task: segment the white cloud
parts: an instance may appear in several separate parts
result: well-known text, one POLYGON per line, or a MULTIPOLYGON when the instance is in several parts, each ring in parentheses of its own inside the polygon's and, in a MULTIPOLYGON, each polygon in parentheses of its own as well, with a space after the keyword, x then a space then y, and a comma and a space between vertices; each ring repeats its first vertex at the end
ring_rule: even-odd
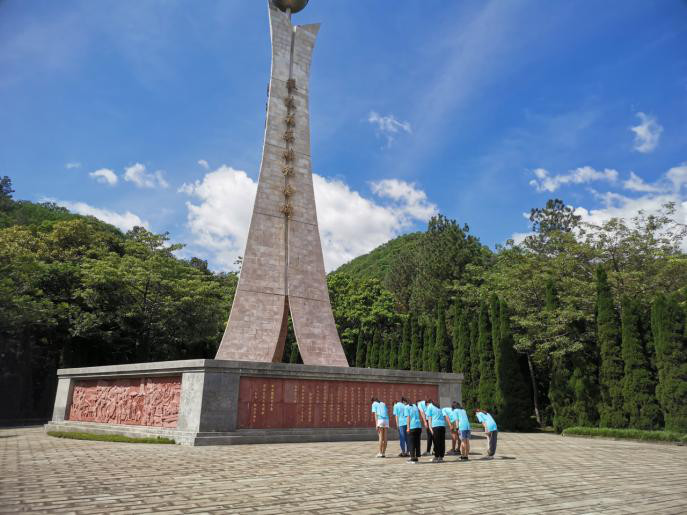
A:
POLYGON ((368 117, 368 122, 376 126, 377 132, 387 138, 387 146, 390 146, 393 142, 397 134, 401 131, 408 133, 412 133, 411 123, 397 120, 393 114, 385 116, 380 116, 377 112, 371 111, 368 117))
POLYGON ((538 168, 533 171, 536 178, 531 180, 529 184, 534 187, 540 192, 554 192, 563 185, 574 184, 581 184, 596 181, 602 181, 615 182, 618 177, 618 171, 611 169, 606 169, 602 171, 598 171, 589 166, 585 166, 574 169, 564 174, 555 175, 551 175, 546 169, 538 168))
POLYGON ((164 178, 163 172, 159 170, 154 172, 147 172, 145 166, 140 163, 135 163, 135 164, 125 168, 124 180, 127 181, 132 182, 141 188, 157 188, 155 187, 167 188, 169 185, 164 178))
POLYGON ((667 179, 671 181, 676 192, 680 192, 682 188, 687 182, 687 161, 679 166, 671 168, 666 175, 667 179))
MULTIPOLYGON (((389 179, 373 184, 373 190, 379 197, 390 200, 385 205, 364 197, 342 181, 313 174, 313 181, 320 233, 326 270, 331 270, 361 254, 369 251, 399 234, 417 221, 425 221, 437 211, 436 206, 428 202, 424 193, 413 185, 394 179, 389 179)), ((202 180, 191 184, 185 184, 178 190, 198 199, 198 203, 186 202, 188 225, 194 237, 194 251, 216 262, 221 269, 228 270, 233 269, 235 260, 244 250, 257 184, 244 172, 224 165, 212 172, 206 174, 202 180)))
POLYGON ((89 175, 99 182, 112 186, 116 185, 118 181, 118 177, 115 172, 110 169, 102 168, 90 173, 89 175))
POLYGON ((637 116, 640 120, 640 124, 636 126, 631 127, 630 130, 635 133, 634 144, 634 149, 641 153, 650 153, 658 146, 660 137, 663 131, 663 127, 657 122, 655 117, 646 114, 638 111, 637 116))
POLYGON ((207 160, 201 159, 197 161, 198 166, 199 165, 206 170, 209 170, 209 164, 207 160))
POLYGON ((123 231, 131 230, 133 227, 138 226, 149 228, 148 222, 143 220, 138 216, 128 211, 123 213, 119 213, 105 209, 95 207, 83 202, 74 202, 61 200, 45 199, 54 202, 59 205, 64 207, 75 213, 88 216, 93 216, 105 222, 113 225, 123 231))
POLYGON ((623 187, 628 190, 640 192, 657 192, 661 191, 661 187, 651 184, 646 183, 640 176, 631 171, 629 179, 623 182, 623 187))
MULTIPOLYGON (((516 232, 511 235, 510 239, 515 243, 513 244, 518 245, 524 242, 524 241, 527 237, 535 234, 535 233, 531 231, 529 232, 516 232)), ((529 214, 528 217, 529 219, 529 214)))
POLYGON ((69 162, 65 164, 65 168, 69 170, 72 169, 77 169, 81 167, 81 163, 79 162, 69 162))

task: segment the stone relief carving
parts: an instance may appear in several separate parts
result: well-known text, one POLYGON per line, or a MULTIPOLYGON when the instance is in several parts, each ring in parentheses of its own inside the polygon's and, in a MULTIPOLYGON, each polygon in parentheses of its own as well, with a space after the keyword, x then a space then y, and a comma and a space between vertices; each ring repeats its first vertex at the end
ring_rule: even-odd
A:
POLYGON ((107 380, 92 380, 76 381, 73 391, 68 420, 113 424, 136 425, 173 428, 177 425, 181 387, 181 376, 174 377, 142 378, 107 380))

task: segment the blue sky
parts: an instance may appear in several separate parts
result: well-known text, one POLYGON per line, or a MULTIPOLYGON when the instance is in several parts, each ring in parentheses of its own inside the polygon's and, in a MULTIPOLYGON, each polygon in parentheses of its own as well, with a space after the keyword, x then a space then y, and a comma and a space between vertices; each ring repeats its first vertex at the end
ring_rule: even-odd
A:
MULTIPOLYGON (((687 2, 680 0, 634 1, 414 1, 312 0, 308 8, 293 18, 295 23, 322 22, 314 55, 311 83, 312 159, 325 260, 329 269, 404 232, 424 228, 427 218, 438 211, 465 224, 490 247, 529 230, 523 213, 553 197, 562 198, 593 222, 655 208, 669 199, 678 203, 683 221, 687 222, 687 2)), ((79 212, 94 214, 125 229, 139 223, 187 244, 185 254, 206 258, 215 269, 230 269, 243 248, 261 153, 270 53, 266 0, 182 1, 82 1, 0 0, 0 175, 12 176, 18 198, 40 201, 50 199, 79 212)))

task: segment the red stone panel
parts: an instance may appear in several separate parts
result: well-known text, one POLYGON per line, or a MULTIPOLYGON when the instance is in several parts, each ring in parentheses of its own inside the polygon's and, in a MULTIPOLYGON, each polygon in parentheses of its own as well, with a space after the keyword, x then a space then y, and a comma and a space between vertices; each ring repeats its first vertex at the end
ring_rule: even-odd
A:
POLYGON ((386 403, 389 410, 392 428, 396 425, 391 412, 394 403, 403 395, 411 400, 433 398, 438 399, 438 387, 434 385, 410 384, 395 384, 376 382, 288 379, 260 377, 241 377, 240 382, 238 424, 238 428, 300 428, 373 427, 370 398, 374 395, 386 403))
POLYGON ((177 424, 181 389, 181 376, 167 377, 114 379, 83 380, 75 382, 67 420, 105 423, 110 424, 138 425, 156 427, 175 428, 177 424))

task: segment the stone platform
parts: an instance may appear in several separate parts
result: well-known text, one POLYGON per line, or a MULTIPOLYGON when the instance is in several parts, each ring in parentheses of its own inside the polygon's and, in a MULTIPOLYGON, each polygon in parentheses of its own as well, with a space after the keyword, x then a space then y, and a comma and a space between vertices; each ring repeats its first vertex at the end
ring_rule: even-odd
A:
POLYGON ((461 398, 462 375, 422 372, 214 360, 187 360, 59 370, 53 419, 44 427, 53 431, 78 431, 139 437, 162 436, 186 445, 207 445, 370 440, 376 438, 370 408, 370 397, 375 396, 386 402, 389 408, 403 395, 410 399, 433 398, 443 406, 461 398))

